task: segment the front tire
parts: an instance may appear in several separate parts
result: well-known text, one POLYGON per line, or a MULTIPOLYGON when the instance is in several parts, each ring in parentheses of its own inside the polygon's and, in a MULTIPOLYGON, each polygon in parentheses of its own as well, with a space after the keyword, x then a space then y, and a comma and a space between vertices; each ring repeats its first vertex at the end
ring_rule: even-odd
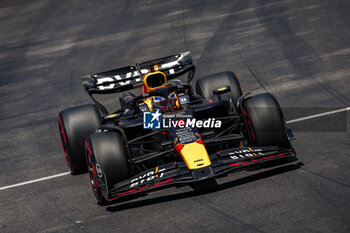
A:
POLYGON ((228 72, 224 72, 218 73, 203 77, 197 80, 196 85, 196 93, 201 96, 205 98, 209 98, 213 96, 213 90, 223 87, 228 86, 230 86, 231 90, 230 92, 222 94, 220 98, 227 100, 232 103, 235 109, 237 108, 237 101, 242 94, 241 86, 240 85, 239 81, 236 76, 233 72, 227 71, 228 72))
POLYGON ((101 205, 106 204, 108 200, 108 195, 109 191, 113 186, 115 184, 130 177, 130 168, 126 151, 125 143, 121 134, 114 132, 99 132, 89 136, 86 141, 86 159, 88 166, 90 180, 94 194, 98 204, 101 205))
POLYGON ((62 111, 59 113, 58 120, 59 131, 65 157, 67 164, 72 174, 79 174, 87 171, 87 168, 85 158, 84 142, 86 137, 95 132, 95 131, 101 124, 101 118, 100 113, 96 106, 91 104, 79 106, 62 111))
POLYGON ((284 116, 276 99, 271 93, 264 93, 250 97, 243 102, 242 114, 245 119, 246 125, 250 140, 250 144, 256 146, 276 146, 288 148, 291 147, 286 131, 284 116))

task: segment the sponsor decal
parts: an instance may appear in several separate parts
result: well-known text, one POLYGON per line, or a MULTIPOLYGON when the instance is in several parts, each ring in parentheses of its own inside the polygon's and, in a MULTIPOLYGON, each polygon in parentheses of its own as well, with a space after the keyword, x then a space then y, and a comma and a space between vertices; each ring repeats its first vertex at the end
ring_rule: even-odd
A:
MULTIPOLYGON (((124 78, 119 75, 115 75, 110 77, 106 77, 98 78, 96 83, 98 86, 97 88, 100 90, 107 90, 115 88, 118 83, 121 86, 123 86, 131 83, 131 80, 124 80, 132 77, 136 77, 135 82, 140 82, 141 80, 141 76, 140 76, 138 71, 134 71, 130 72, 127 72, 124 78)), ((143 74, 147 73, 150 70, 146 69, 142 69, 141 72, 143 74)))
POLYGON ((229 153, 231 159, 233 160, 237 160, 249 158, 255 156, 265 155, 262 153, 257 151, 261 151, 259 150, 255 150, 249 149, 251 150, 239 150, 233 151, 229 153))
MULTIPOLYGON (((107 90, 112 89, 118 86, 122 86, 127 85, 133 82, 141 82, 142 75, 146 74, 151 70, 147 69, 141 69, 141 74, 137 71, 130 71, 128 72, 124 75, 119 75, 109 76, 97 78, 97 88, 100 90, 107 90), (129 78, 135 78, 134 81, 133 81, 129 78)), ((178 60, 160 65, 155 65, 155 70, 166 69, 168 69, 170 75, 175 73, 174 67, 179 65, 179 60, 181 60, 183 56, 179 56, 178 60)))
POLYGON ((131 183, 130 188, 140 185, 146 181, 151 181, 157 177, 162 178, 164 174, 165 168, 161 169, 158 170, 158 167, 156 167, 155 171, 151 171, 142 175, 131 180, 131 183))
POLYGON ((176 130, 174 130, 175 137, 178 139, 177 142, 177 143, 182 144, 186 144, 197 141, 200 137, 194 133, 193 128, 186 127, 188 128, 176 128, 176 130))

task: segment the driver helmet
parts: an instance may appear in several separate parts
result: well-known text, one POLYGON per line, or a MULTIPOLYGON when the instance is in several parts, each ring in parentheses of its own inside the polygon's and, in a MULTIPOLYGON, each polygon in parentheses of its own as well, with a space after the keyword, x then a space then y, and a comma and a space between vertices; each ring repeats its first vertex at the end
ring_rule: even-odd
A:
MULTIPOLYGON (((167 110, 167 103, 165 97, 155 96, 152 103, 152 106, 154 110, 167 110)), ((172 109, 176 109, 177 105, 177 98, 175 94, 176 93, 171 93, 168 98, 169 102, 170 105, 172 109)))

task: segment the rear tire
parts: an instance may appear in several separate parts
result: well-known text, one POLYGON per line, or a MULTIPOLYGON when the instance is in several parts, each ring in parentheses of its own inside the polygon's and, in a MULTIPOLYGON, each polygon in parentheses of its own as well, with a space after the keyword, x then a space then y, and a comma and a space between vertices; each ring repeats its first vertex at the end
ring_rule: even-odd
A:
POLYGON ((113 132, 98 132, 100 133, 93 134, 88 137, 86 141, 86 159, 91 183, 94 194, 97 200, 98 204, 102 205, 106 203, 107 201, 109 191, 113 186, 115 184, 130 177, 130 166, 128 161, 128 157, 125 151, 125 142, 123 142, 123 137, 119 133, 113 132))
POLYGON ((271 93, 265 93, 253 96, 247 99, 243 103, 243 114, 247 125, 247 131, 249 132, 250 144, 256 146, 272 146, 276 145, 280 147, 284 147, 288 148, 292 146, 291 145, 286 132, 284 116, 276 99, 271 93))
POLYGON ((73 108, 67 109, 59 113, 58 120, 59 131, 64 153, 68 167, 70 168, 71 174, 79 174, 87 171, 87 167, 85 157, 84 142, 86 137, 95 132, 95 131, 101 124, 101 117, 99 111, 95 105, 90 104, 88 105, 78 106, 73 108))
POLYGON ((219 88, 227 86, 230 86, 231 90, 230 92, 222 94, 221 98, 226 100, 231 101, 235 109, 237 108, 237 101, 239 97, 243 95, 240 84, 236 76, 233 72, 227 71, 228 72, 224 72, 218 73, 203 77, 197 80, 196 85, 196 93, 201 96, 205 98, 208 98, 213 96, 213 90, 219 88))

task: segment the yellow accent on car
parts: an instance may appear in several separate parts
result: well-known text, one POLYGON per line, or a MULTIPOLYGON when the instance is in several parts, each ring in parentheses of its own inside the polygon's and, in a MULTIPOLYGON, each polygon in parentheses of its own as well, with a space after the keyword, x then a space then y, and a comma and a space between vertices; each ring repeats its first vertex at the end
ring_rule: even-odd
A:
POLYGON ((227 87, 222 87, 215 90, 219 91, 223 91, 227 89, 227 87))
POLYGON ((118 115, 116 114, 112 114, 105 116, 108 118, 112 118, 118 115))
POLYGON ((154 67, 154 70, 158 71, 159 70, 159 66, 157 65, 152 66, 154 67))
POLYGON ((165 74, 163 72, 159 71, 154 71, 156 72, 150 72, 145 75, 143 79, 144 87, 145 87, 145 91, 148 92, 154 90, 155 90, 161 87, 165 87, 167 83, 167 78, 165 74), (158 75, 162 75, 164 78, 164 82, 161 86, 155 87, 149 87, 147 83, 147 79, 153 76, 157 76, 158 75))
POLYGON ((158 174, 157 174, 159 167, 157 165, 155 172, 155 177, 158 177, 158 174))
POLYGON ((153 110, 152 102, 153 102, 154 97, 153 96, 151 97, 146 98, 142 101, 146 104, 147 104, 149 111, 152 112, 153 110))
POLYGON ((253 149, 249 147, 248 149, 252 152, 253 152, 253 155, 256 155, 256 152, 255 154, 253 149))
POLYGON ((173 92, 176 98, 176 102, 175 102, 177 109, 180 109, 180 102, 178 96, 175 92, 173 92))
POLYGON ((204 167, 211 165, 211 162, 207 151, 204 145, 196 142, 192 142, 194 143, 185 144, 183 148, 181 149, 180 154, 186 165, 188 169, 196 169, 204 167))

